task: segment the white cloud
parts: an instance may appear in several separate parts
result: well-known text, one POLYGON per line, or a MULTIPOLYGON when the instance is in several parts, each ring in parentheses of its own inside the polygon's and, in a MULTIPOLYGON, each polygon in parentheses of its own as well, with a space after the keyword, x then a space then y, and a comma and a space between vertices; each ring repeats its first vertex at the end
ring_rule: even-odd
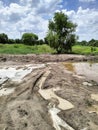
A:
POLYGON ((81 2, 95 2, 97 0, 78 0, 81 2))
MULTIPOLYGON (((18 3, 10 3, 9 5, 5 6, 3 2, 0 0, 0 33, 7 33, 10 39, 11 38, 17 38, 21 36, 23 32, 33 32, 39 35, 40 38, 43 38, 45 35, 48 29, 48 20, 52 17, 54 12, 61 7, 60 2, 62 2, 62 0, 20 0, 20 1, 18 0, 18 3)), ((63 12, 67 14, 73 22, 77 23, 78 26, 76 32, 80 37, 80 40, 87 39, 85 40, 89 40, 92 38, 98 39, 98 10, 91 9, 87 8, 88 9, 84 9, 81 7, 79 7, 77 11, 72 10, 68 11, 67 10, 63 10, 63 12)))
POLYGON ((21 0, 17 2, 19 3, 12 3, 12 1, 9 5, 5 6, 5 5, 2 1, 4 0, 0 1, 0 33, 6 33, 11 38, 16 38, 20 37, 21 34, 25 32, 32 32, 36 33, 42 38, 44 37, 46 32, 47 32, 48 26, 48 20, 51 14, 53 14, 57 7, 60 7, 59 3, 63 0, 21 0))
POLYGON ((3 7, 3 3, 4 2, 0 1, 0 9, 4 8, 3 7))
POLYGON ((80 38, 80 40, 89 40, 93 38, 98 39, 98 10, 92 9, 86 8, 88 9, 82 9, 82 7, 79 7, 76 13, 74 10, 69 11, 65 10, 62 11, 69 16, 72 21, 78 25, 76 31, 77 34, 80 38))

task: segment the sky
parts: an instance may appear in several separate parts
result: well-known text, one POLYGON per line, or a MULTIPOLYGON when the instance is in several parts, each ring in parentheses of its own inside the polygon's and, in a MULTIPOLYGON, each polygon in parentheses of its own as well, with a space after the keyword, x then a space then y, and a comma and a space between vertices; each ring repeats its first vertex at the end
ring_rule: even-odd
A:
POLYGON ((55 12, 60 11, 61 11, 67 15, 69 16, 69 18, 72 22, 77 24, 76 35, 80 36, 79 37, 79 41, 84 40, 90 41, 88 40, 94 39, 98 40, 98 0, 0 0, 0 33, 5 33, 7 34, 9 38, 13 38, 13 39, 17 38, 21 38, 22 34, 26 32, 29 32, 34 33, 38 35, 40 39, 45 37, 47 33, 48 29, 48 24, 49 20, 53 18, 55 12))

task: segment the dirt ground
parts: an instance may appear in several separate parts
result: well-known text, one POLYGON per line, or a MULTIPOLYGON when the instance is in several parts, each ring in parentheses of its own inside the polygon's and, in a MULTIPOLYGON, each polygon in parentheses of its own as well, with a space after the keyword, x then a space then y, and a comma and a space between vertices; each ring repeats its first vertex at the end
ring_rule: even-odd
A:
POLYGON ((95 61, 97 60, 98 62, 98 56, 94 56, 88 55, 89 56, 79 55, 72 55, 68 54, 64 55, 66 54, 57 55, 43 54, 39 55, 33 54, 29 55, 31 54, 25 55, 13 55, 5 54, 5 55, 3 54, 1 55, 0 56, 0 61, 3 62, 1 61, 6 62, 10 62, 8 61, 12 62, 10 61, 25 63, 30 63, 28 62, 33 63, 41 63, 52 62, 56 62, 71 61, 86 61, 91 60, 89 61, 94 60, 92 61, 96 60, 95 61))
MULTIPOLYGON (((74 106, 75 107, 69 110, 62 110, 59 114, 60 117, 70 125, 73 129, 78 130, 98 130, 98 114, 95 112, 89 112, 93 105, 98 105, 98 101, 91 99, 91 94, 93 93, 98 94, 98 83, 97 83, 93 81, 88 81, 87 78, 83 78, 82 76, 73 75, 73 73, 68 71, 62 62, 73 61, 71 62, 78 61, 86 61, 90 60, 94 61, 98 61, 98 57, 91 56, 63 55, 24 55, 19 56, 7 55, 0 55, 0 67, 6 66, 6 67, 10 66, 14 66, 17 65, 18 67, 22 66, 26 64, 40 63, 44 63, 45 67, 39 69, 35 69, 29 74, 24 77, 20 83, 11 81, 12 80, 7 80, 3 85, 3 87, 15 87, 15 91, 12 94, 0 97, 0 130, 56 130, 53 126, 53 122, 50 115, 48 111, 48 107, 47 107, 50 101, 49 100, 45 100, 38 92, 39 89, 38 84, 39 81, 43 75, 47 70, 50 70, 50 73, 43 85, 42 87, 43 89, 56 88, 61 88, 55 92, 58 96, 71 102, 74 106), (92 86, 82 84, 86 82, 92 84, 92 86)), ((67 130, 62 127, 61 130, 67 130)))

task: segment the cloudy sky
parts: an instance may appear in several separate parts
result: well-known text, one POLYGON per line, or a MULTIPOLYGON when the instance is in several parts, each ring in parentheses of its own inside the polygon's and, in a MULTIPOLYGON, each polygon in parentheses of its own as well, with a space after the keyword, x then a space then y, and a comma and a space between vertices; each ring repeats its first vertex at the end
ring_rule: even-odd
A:
POLYGON ((79 37, 80 40, 89 40, 93 38, 96 39, 98 39, 98 0, 0 0, 0 33, 6 33, 9 37, 10 38, 20 38, 23 33, 26 32, 31 32, 36 33, 39 37, 40 38, 44 38, 48 29, 48 20, 52 18, 55 11, 62 11, 69 16, 69 17, 72 21, 78 25, 76 32, 76 33, 79 37))

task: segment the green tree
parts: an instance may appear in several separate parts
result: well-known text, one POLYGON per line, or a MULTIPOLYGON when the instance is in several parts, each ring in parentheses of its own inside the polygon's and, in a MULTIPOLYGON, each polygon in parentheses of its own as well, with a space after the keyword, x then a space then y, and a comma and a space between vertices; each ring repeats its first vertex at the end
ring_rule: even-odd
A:
POLYGON ((38 42, 39 45, 41 45, 45 44, 44 40, 42 39, 41 38, 38 42))
POLYGON ((10 44, 14 44, 15 42, 15 40, 13 39, 8 39, 8 43, 10 44))
POLYGON ((84 40, 79 43, 83 46, 87 46, 88 44, 89 43, 85 40, 84 40))
POLYGON ((75 45, 78 38, 79 37, 74 34, 69 34, 69 38, 68 36, 65 42, 64 41, 65 44, 64 49, 68 51, 66 52, 70 51, 68 52, 72 52, 72 46, 75 45))
POLYGON ((15 39, 15 43, 19 44, 22 43, 21 39, 15 39))
POLYGON ((8 43, 8 38, 7 34, 3 33, 1 33, 0 36, 0 43, 5 43, 3 44, 8 43))
POLYGON ((95 45, 96 47, 96 40, 92 39, 89 41, 89 45, 94 47, 95 45))
POLYGON ((32 33, 24 33, 22 36, 22 42, 27 45, 35 45, 37 43, 38 37, 36 34, 32 33))
POLYGON ((58 48, 59 44, 58 39, 59 41, 58 36, 57 34, 54 35, 53 31, 49 30, 47 35, 46 39, 45 39, 52 48, 56 49, 57 48, 58 50, 59 46, 58 48))
POLYGON ((76 41, 76 37, 75 34, 72 33, 75 31, 77 25, 73 23, 69 20, 68 16, 61 12, 58 12, 54 14, 53 20, 50 20, 49 23, 48 28, 49 28, 46 38, 48 42, 49 45, 57 50, 57 53, 64 53, 72 50, 72 46, 75 42, 76 41))

